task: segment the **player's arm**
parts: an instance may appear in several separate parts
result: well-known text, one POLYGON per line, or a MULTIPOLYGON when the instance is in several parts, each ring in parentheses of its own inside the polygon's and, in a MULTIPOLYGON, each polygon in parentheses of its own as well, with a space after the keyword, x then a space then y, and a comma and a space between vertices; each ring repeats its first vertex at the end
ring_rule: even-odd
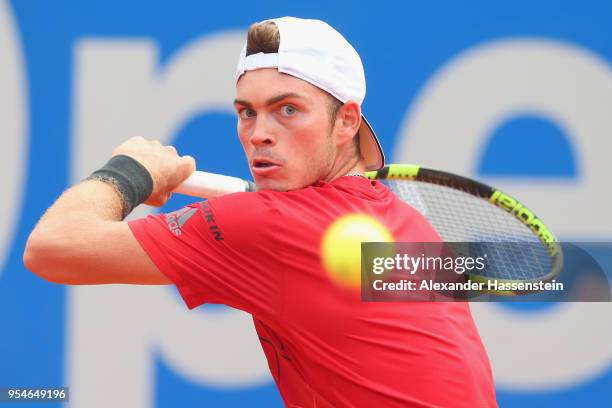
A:
MULTIPOLYGON (((29 270, 49 281, 66 284, 92 284, 115 283, 150 284, 166 284, 170 282, 158 269, 134 237, 127 223, 122 221, 125 214, 125 198, 115 184, 98 180, 86 180, 67 190, 47 211, 30 235, 24 253, 24 263, 29 270)), ((132 138, 113 151, 113 156, 124 155, 133 158, 146 168, 153 183, 152 191, 145 203, 158 206, 163 205, 171 195, 171 191, 195 170, 195 161, 189 156, 180 157, 173 148, 139 138, 132 138)))

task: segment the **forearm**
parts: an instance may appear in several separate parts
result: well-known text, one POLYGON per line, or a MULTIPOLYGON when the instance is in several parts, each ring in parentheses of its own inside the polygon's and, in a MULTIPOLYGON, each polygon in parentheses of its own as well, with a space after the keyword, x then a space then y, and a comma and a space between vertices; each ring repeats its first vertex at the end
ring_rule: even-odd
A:
POLYGON ((64 224, 69 219, 77 224, 100 221, 121 221, 123 204, 119 192, 112 184, 98 180, 94 180, 88 179, 66 190, 44 214, 33 232, 48 225, 52 226, 64 224))
MULTIPOLYGON (((121 221, 123 204, 119 194, 113 185, 97 180, 86 180, 65 191, 43 216, 29 237, 24 254, 24 262, 31 271, 48 280, 60 283, 87 283, 87 275, 96 264, 91 259, 104 255, 107 242, 113 239, 121 221)), ((92 272, 91 276, 98 275, 92 272)), ((117 252, 116 256, 122 256, 117 252)))
POLYGON ((66 191, 45 213, 29 237, 24 253, 24 263, 29 270, 51 282, 69 284, 99 284, 110 283, 165 284, 170 282, 159 270, 137 241, 127 223, 122 220, 133 208, 144 202, 159 207, 166 202, 175 188, 195 170, 195 161, 189 156, 179 156, 174 148, 155 141, 148 141, 140 137, 134 137, 117 147, 108 163, 92 174, 93 179, 82 182, 66 191))

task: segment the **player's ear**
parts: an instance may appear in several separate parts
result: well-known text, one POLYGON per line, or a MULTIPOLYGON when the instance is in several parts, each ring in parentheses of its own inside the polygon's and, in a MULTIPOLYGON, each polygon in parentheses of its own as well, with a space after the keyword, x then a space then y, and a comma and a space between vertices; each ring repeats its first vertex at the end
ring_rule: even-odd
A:
POLYGON ((359 104, 354 101, 348 101, 338 110, 336 119, 337 133, 337 138, 338 144, 342 144, 353 139, 353 138, 358 131, 361 123, 361 112, 359 104))

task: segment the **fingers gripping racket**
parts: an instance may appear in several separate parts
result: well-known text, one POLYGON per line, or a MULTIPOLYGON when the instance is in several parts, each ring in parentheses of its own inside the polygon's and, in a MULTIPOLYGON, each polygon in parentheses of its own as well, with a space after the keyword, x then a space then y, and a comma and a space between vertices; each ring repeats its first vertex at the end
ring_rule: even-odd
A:
MULTIPOLYGON (((391 164, 379 170, 365 173, 369 179, 378 180, 389 188, 400 198, 419 211, 436 230, 445 242, 479 243, 470 250, 495 254, 495 262, 493 266, 470 276, 473 281, 495 280, 502 283, 545 282, 552 280, 561 270, 563 262, 561 247, 552 233, 534 213, 514 198, 490 186, 462 176, 408 164, 391 164)), ((175 192, 205 198, 238 192, 255 191, 254 183, 237 178, 202 172, 194 172, 175 192)), ((524 291, 490 291, 495 294, 512 295, 525 293, 524 291)))

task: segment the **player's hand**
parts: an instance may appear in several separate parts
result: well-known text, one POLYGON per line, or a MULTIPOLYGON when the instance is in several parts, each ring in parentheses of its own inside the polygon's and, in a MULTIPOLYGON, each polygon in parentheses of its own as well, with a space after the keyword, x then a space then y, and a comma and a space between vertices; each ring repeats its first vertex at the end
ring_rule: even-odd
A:
POLYGON ((144 139, 143 137, 138 136, 131 138, 114 149, 112 156, 123 155, 129 156, 141 163, 149 172, 153 180, 153 191, 149 197, 145 202, 145 204, 156 206, 162 206, 171 196, 173 190, 195 171, 196 165, 194 158, 190 156, 179 156, 176 150, 173 146, 164 146, 158 141, 152 141, 144 139))

